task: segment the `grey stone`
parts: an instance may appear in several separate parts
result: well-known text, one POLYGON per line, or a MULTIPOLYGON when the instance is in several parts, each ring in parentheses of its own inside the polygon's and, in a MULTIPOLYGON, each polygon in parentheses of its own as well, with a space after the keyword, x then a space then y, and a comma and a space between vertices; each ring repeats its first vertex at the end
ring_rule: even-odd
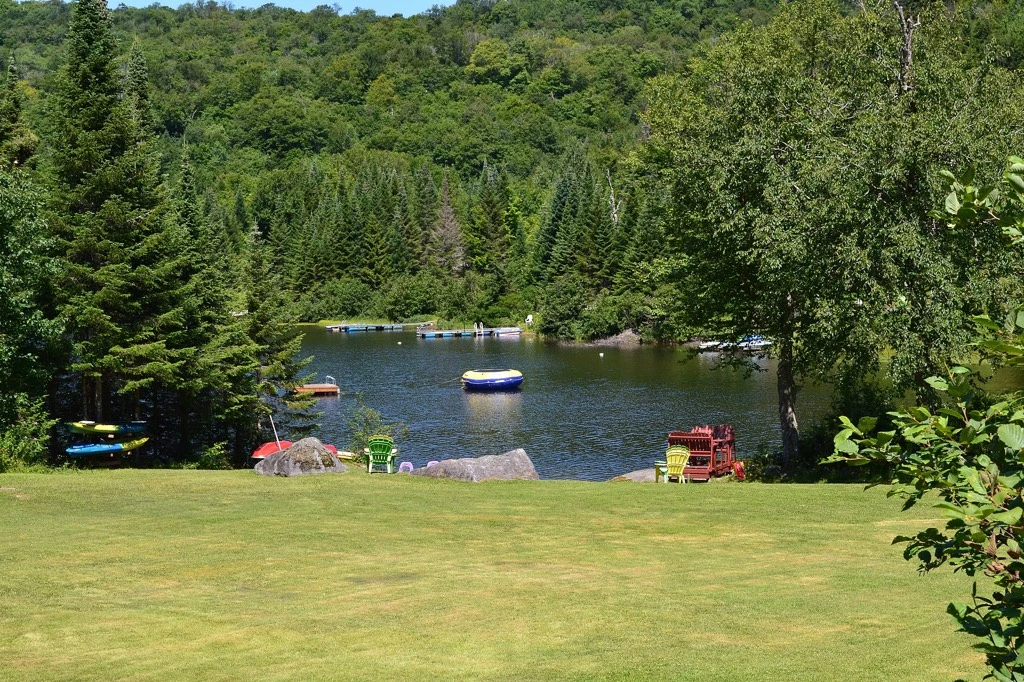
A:
POLYGON ((492 455, 475 458, 452 459, 444 460, 430 466, 414 470, 410 475, 454 479, 475 482, 490 480, 538 480, 539 476, 532 462, 524 450, 520 448, 500 455, 492 455))
POLYGON ((610 481, 649 482, 655 482, 655 468, 648 468, 625 473, 610 479, 610 481))
POLYGON ((295 443, 284 451, 274 453, 261 460, 254 468, 256 473, 271 476, 295 476, 311 474, 336 473, 342 473, 346 471, 345 465, 316 438, 305 438, 295 443))

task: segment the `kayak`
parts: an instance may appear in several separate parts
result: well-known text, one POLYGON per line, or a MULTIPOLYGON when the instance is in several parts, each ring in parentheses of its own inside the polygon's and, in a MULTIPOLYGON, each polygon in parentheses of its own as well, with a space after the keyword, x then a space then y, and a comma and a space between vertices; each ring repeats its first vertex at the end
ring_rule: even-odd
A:
MULTIPOLYGON (((285 450, 292 446, 292 441, 282 440, 279 446, 277 441, 268 442, 263 444, 254 451, 251 457, 257 459, 262 459, 276 452, 285 450)), ((339 453, 335 445, 323 445, 326 449, 334 454, 339 453)))
POLYGON ((141 438, 119 443, 111 443, 89 444, 72 446, 66 449, 67 454, 72 457, 77 457, 101 454, 111 454, 133 450, 147 442, 149 438, 141 438))
POLYGON ((146 427, 146 422, 138 421, 128 423, 114 424, 96 424, 95 422, 83 420, 69 424, 69 430, 76 433, 95 434, 133 434, 145 432, 146 427))
POLYGON ((522 373, 517 370, 484 369, 468 371, 461 376, 464 388, 468 390, 496 390, 518 388, 522 383, 524 378, 522 373))

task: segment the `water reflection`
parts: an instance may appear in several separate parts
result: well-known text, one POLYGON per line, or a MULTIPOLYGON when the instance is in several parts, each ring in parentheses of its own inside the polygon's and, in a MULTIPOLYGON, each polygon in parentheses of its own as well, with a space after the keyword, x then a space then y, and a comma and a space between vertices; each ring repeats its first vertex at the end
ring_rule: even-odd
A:
POLYGON ((522 390, 514 391, 463 391, 463 397, 469 419, 469 426, 483 429, 517 427, 521 425, 522 415, 522 390))
MULTIPOLYGON (((302 352, 316 356, 310 370, 336 377, 344 393, 363 393, 366 404, 409 426, 410 436, 401 443, 402 459, 420 465, 434 458, 496 454, 518 447, 526 448, 543 478, 606 479, 619 473, 650 466, 663 452, 667 432, 703 423, 731 423, 736 427, 738 452, 745 455, 779 443, 773 360, 757 360, 768 372, 755 372, 745 379, 743 372, 727 368, 713 369, 717 359, 710 354, 692 358, 682 349, 651 347, 622 349, 556 345, 525 338, 417 340, 412 333, 328 334, 318 327, 308 327, 302 352), (484 367, 513 368, 525 373, 524 389, 516 393, 464 392, 458 379, 467 370, 484 367)), ((351 399, 321 401, 323 437, 339 444, 346 442, 351 399)), ((799 394, 800 417, 805 424, 828 403, 828 392, 820 387, 807 387, 799 394)))

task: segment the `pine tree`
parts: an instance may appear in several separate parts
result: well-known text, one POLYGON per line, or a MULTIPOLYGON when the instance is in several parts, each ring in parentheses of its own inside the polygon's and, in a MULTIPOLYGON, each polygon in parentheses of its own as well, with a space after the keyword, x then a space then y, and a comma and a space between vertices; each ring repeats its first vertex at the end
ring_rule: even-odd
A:
POLYGON ((548 282, 564 272, 572 260, 571 254, 565 248, 576 246, 574 241, 578 238, 580 213, 586 208, 584 197, 589 198, 594 183, 589 161, 580 147, 572 147, 563 157, 561 169, 554 193, 534 242, 533 270, 535 279, 541 282, 548 282), (558 263, 551 263, 556 257, 556 247, 560 248, 557 254, 558 263))
POLYGON ((478 272, 490 272, 497 268, 503 271, 507 261, 508 237, 504 222, 504 215, 508 202, 508 190, 502 174, 492 166, 485 164, 478 182, 477 200, 473 208, 470 234, 467 240, 467 255, 471 267, 478 272))
POLYGON ((516 289, 520 289, 528 284, 530 278, 529 257, 527 246, 522 213, 517 196, 511 195, 503 216, 503 223, 509 246, 506 271, 507 284, 516 289))
POLYGON ((0 170, 15 166, 25 166, 33 155, 36 149, 37 139, 22 119, 22 99, 17 87, 19 77, 13 55, 9 60, 4 80, 0 84, 0 170))
POLYGON ((84 415, 99 420, 107 416, 124 419, 128 406, 118 396, 127 396, 133 413, 138 413, 140 391, 158 382, 172 382, 177 363, 166 347, 166 334, 176 323, 174 298, 177 247, 167 214, 168 204, 162 190, 151 132, 140 124, 141 116, 135 105, 147 99, 143 81, 132 82, 130 91, 122 91, 115 67, 116 47, 110 14, 103 0, 82 0, 75 6, 67 39, 67 56, 57 78, 53 115, 56 133, 52 156, 53 176, 57 184, 54 230, 64 249, 64 276, 61 283, 61 313, 67 321, 75 359, 72 369, 82 377, 84 415))
POLYGON ((396 199, 392 217, 392 236, 395 268, 398 273, 405 274, 413 273, 419 269, 419 252, 422 248, 422 234, 417 224, 411 215, 409 199, 404 180, 400 179, 396 186, 396 199))
POLYGON ((661 218, 662 212, 656 200, 648 196, 640 199, 631 237, 623 255, 620 273, 616 283, 617 290, 644 293, 642 281, 635 276, 642 264, 649 261, 663 250, 665 237, 661 218))
POLYGON ((152 123, 149 88, 149 73, 147 63, 138 40, 134 40, 130 50, 124 82, 125 97, 130 99, 131 110, 137 118, 137 124, 142 130, 149 131, 152 127, 152 123))
POLYGON ((304 371, 312 358, 299 358, 303 334, 290 320, 289 305, 281 280, 268 257, 267 245, 255 234, 251 234, 248 250, 247 314, 244 318, 249 338, 255 343, 255 389, 260 399, 256 406, 255 430, 261 439, 269 439, 272 433, 269 417, 276 417, 276 428, 302 436, 312 430, 319 415, 315 410, 316 399, 307 394, 295 393, 294 389, 311 378, 304 371))
POLYGON ((438 209, 437 203, 438 199, 436 186, 428 164, 424 163, 419 168, 415 176, 415 195, 412 210, 412 215, 415 226, 414 232, 418 234, 418 238, 415 242, 409 241, 414 255, 417 259, 420 267, 425 267, 429 264, 426 251, 428 238, 432 232, 438 209))
POLYGON ((440 272, 456 275, 460 274, 465 267, 465 255, 462 231, 453 207, 449 182, 447 172, 443 179, 437 217, 433 225, 426 248, 426 253, 429 264, 440 272))

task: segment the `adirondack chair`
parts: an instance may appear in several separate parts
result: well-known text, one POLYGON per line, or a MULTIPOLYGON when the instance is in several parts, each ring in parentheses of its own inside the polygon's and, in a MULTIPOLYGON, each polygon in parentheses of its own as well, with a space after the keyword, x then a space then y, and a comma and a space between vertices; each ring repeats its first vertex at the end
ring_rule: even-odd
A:
POLYGON ((393 473, 395 460, 397 453, 391 437, 383 435, 376 435, 370 437, 368 441, 367 456, 367 469, 368 473, 373 473, 376 466, 380 464, 384 466, 388 474, 393 473))
POLYGON ((684 472, 690 455, 690 451, 687 447, 679 445, 673 445, 668 448, 666 452, 667 472, 665 477, 667 482, 671 482, 674 478, 677 482, 686 483, 686 477, 684 472))

